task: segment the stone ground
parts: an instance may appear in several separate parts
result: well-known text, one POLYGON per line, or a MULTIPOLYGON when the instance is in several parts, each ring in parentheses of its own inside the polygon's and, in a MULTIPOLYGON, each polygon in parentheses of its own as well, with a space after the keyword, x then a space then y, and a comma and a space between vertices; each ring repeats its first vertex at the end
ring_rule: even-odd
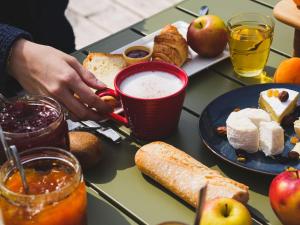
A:
POLYGON ((79 49, 112 34, 137 22, 161 11, 181 1, 182 0, 151 0, 147 1, 143 0, 69 0, 69 4, 66 13, 66 15, 73 27, 76 39, 76 48, 79 49))

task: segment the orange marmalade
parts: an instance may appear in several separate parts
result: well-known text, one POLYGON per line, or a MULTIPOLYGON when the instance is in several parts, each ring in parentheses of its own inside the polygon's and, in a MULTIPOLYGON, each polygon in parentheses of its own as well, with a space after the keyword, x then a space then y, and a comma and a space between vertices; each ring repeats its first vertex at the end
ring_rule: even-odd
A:
POLYGON ((51 148, 39 148, 37 152, 32 150, 22 152, 20 155, 22 163, 25 169, 25 174, 27 182, 29 186, 29 192, 25 193, 20 177, 19 172, 12 168, 5 170, 3 167, 9 167, 11 166, 8 162, 0 169, 0 176, 1 180, 0 187, 1 194, 0 201, 0 205, 5 225, 86 225, 86 208, 87 202, 85 185, 82 179, 81 171, 78 162, 71 154, 60 149, 51 148), (52 151, 56 152, 51 156, 52 151), (24 161, 24 154, 26 156, 24 161))

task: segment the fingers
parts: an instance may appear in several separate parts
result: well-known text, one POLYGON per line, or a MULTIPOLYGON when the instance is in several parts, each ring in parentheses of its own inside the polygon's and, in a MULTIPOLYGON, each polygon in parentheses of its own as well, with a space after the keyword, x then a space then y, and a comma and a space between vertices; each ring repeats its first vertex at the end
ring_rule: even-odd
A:
POLYGON ((76 59, 76 58, 69 56, 71 57, 68 57, 67 61, 72 68, 79 74, 84 82, 89 86, 93 88, 98 90, 102 90, 106 88, 106 85, 102 82, 96 78, 94 74, 82 67, 82 66, 76 59))
POLYGON ((72 116, 71 118, 75 120, 75 121, 82 120, 92 120, 97 121, 101 120, 105 118, 101 112, 101 114, 87 107, 78 100, 67 90, 66 90, 61 93, 60 97, 58 97, 59 99, 65 106, 70 112, 72 116))
POLYGON ((85 83, 81 82, 74 82, 74 83, 70 85, 71 90, 75 93, 80 97, 80 101, 88 105, 88 107, 93 108, 94 108, 101 113, 109 113, 113 111, 113 109, 111 106, 111 105, 105 103, 100 97, 93 93, 90 89, 85 83))
MULTIPOLYGON (((87 84, 82 81, 82 77, 78 75, 78 74, 77 70, 72 70, 74 71, 70 71, 68 76, 65 76, 65 85, 74 93, 79 96, 80 100, 83 104, 87 104, 89 108, 94 108, 98 111, 103 114, 109 113, 113 111, 113 108, 108 104, 101 100, 101 98, 94 93, 87 84)), ((78 68, 76 69, 80 70, 81 70, 82 73, 82 69, 78 68)))

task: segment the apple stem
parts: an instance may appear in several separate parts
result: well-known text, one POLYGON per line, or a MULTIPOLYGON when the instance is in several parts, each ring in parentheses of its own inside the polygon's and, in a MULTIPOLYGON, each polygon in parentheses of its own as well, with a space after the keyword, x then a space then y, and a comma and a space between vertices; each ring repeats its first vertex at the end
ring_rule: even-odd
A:
POLYGON ((229 204, 225 203, 225 217, 226 217, 230 216, 228 214, 228 205, 229 204))
POLYGON ((297 179, 299 179, 299 171, 298 170, 294 171, 296 172, 297 179))

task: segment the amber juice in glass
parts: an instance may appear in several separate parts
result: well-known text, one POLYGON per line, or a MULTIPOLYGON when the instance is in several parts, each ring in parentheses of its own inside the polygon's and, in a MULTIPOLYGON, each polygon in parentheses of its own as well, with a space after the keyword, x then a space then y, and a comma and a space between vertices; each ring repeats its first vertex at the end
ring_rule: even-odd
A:
POLYGON ((229 43, 230 55, 234 70, 238 75, 245 77, 254 77, 262 74, 265 65, 268 59, 269 54, 273 36, 274 24, 273 20, 270 17, 255 13, 245 13, 232 17, 228 22, 229 43))
POLYGON ((79 163, 72 154, 62 149, 51 147, 43 147, 24 151, 20 153, 21 162, 24 167, 26 178, 29 188, 29 192, 25 193, 19 173, 10 162, 6 162, 0 169, 0 206, 3 216, 4 224, 11 225, 87 225, 86 216, 86 210, 87 202, 85 185, 83 181, 81 170, 79 163))

